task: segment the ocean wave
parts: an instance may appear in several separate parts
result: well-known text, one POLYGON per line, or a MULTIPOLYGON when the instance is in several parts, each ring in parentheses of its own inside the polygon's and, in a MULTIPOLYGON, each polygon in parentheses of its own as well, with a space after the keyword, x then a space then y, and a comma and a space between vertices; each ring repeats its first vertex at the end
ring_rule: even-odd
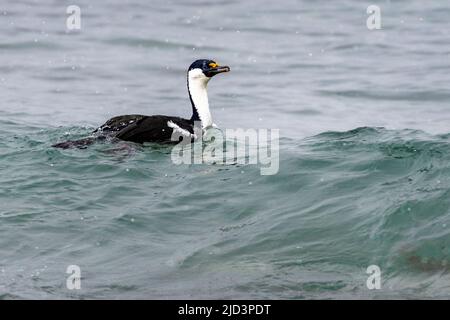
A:
MULTIPOLYGON (((378 264, 382 270, 386 286, 394 286, 388 293, 391 297, 424 296, 409 288, 412 282, 417 288, 426 284, 430 291, 441 292, 443 280, 449 278, 450 252, 450 144, 447 135, 434 136, 418 130, 388 130, 383 128, 365 127, 343 132, 327 132, 301 140, 285 138, 280 139, 280 172, 272 176, 261 176, 257 167, 250 165, 217 166, 211 163, 175 166, 170 160, 170 149, 126 144, 125 152, 121 144, 103 143, 84 150, 55 150, 50 147, 58 138, 67 135, 78 137, 90 133, 86 128, 63 128, 33 130, 25 136, 13 134, 16 138, 0 146, 2 175, 0 179, 2 187, 1 200, 5 204, 0 213, 2 241, 12 241, 18 227, 27 234, 26 241, 37 241, 44 258, 54 251, 62 258, 71 253, 56 244, 62 241, 74 245, 69 237, 88 224, 84 235, 75 237, 87 250, 77 251, 77 259, 92 264, 96 251, 113 268, 120 271, 126 266, 114 256, 136 256, 130 243, 143 250, 134 265, 137 269, 148 258, 155 273, 164 278, 182 272, 188 280, 182 281, 183 291, 176 293, 169 284, 163 292, 181 297, 195 287, 199 296, 223 297, 223 290, 239 296, 297 298, 365 295, 364 269, 371 264, 378 264), (235 274, 229 282, 220 282, 212 289, 206 284, 217 276, 235 274), (53 242, 39 241, 36 237, 44 229, 53 242), (203 274, 201 283, 195 280, 199 273, 203 274), (270 283, 271 290, 264 290, 265 283, 270 283), (436 275, 433 281, 423 275, 436 275), (257 274, 250 273, 255 268, 259 269, 257 274)), ((85 296, 106 295, 116 290, 101 284, 88 290, 85 296)), ((130 286, 146 291, 142 284, 134 282, 130 286)), ((34 251, 34 246, 23 247, 24 254, 34 251)), ((66 295, 56 287, 50 295, 66 295)), ((124 283, 119 280, 114 284, 118 288, 124 283)))

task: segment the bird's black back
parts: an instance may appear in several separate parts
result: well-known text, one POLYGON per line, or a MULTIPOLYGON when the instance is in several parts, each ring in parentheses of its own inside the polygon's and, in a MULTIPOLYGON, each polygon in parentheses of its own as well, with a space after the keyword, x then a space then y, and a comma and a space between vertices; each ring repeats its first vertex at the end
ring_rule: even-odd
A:
POLYGON ((112 118, 94 132, 107 134, 111 134, 118 139, 140 143, 148 142, 171 143, 178 142, 170 140, 174 129, 168 126, 168 121, 172 122, 181 128, 191 133, 194 133, 193 125, 193 121, 181 118, 161 115, 148 116, 138 115, 126 115, 112 118))

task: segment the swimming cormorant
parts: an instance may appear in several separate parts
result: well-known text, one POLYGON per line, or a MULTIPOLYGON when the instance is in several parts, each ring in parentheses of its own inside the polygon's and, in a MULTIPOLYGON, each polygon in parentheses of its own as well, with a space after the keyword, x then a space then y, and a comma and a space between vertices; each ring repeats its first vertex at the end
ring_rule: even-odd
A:
POLYGON ((112 118, 94 131, 92 136, 88 138, 74 141, 69 141, 55 144, 54 147, 66 149, 73 147, 83 148, 93 143, 98 140, 103 140, 109 137, 115 138, 126 141, 130 141, 138 143, 150 142, 165 143, 177 143, 179 140, 172 141, 172 135, 175 131, 176 136, 195 139, 194 124, 201 124, 201 129, 206 129, 215 126, 212 119, 209 107, 207 91, 207 85, 210 79, 217 74, 230 71, 229 66, 219 66, 215 61, 204 59, 194 61, 190 66, 187 73, 187 85, 190 99, 192 106, 192 117, 188 119, 177 117, 161 115, 146 116, 144 115, 125 115, 112 118))

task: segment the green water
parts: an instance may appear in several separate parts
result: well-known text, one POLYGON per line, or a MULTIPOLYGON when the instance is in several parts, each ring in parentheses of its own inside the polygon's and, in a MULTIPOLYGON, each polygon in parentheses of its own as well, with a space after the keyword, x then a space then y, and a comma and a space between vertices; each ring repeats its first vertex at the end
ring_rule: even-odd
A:
POLYGON ((21 127, 16 123, 2 121, 0 217, 0 290, 2 298, 367 298, 444 298, 448 296, 450 240, 449 235, 450 146, 448 136, 431 136, 419 131, 407 130, 396 131, 379 128, 360 128, 346 132, 328 132, 300 140, 282 138, 280 142, 280 172, 275 176, 262 176, 257 165, 173 165, 169 147, 143 146, 126 143, 103 143, 84 150, 59 150, 49 147, 68 132, 73 139, 87 134, 91 128, 55 128, 21 127), (66 267, 78 264, 82 273, 82 290, 66 289, 66 267), (373 264, 378 265, 382 273, 382 289, 368 291, 366 268, 373 264))

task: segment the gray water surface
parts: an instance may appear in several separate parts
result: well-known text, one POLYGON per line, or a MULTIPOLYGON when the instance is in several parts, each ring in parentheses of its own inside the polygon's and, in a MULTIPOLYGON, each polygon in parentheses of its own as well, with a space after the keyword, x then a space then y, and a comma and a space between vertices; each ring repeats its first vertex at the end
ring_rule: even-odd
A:
POLYGON ((450 166, 449 129, 450 71, 450 4, 444 1, 381 1, 382 30, 368 30, 366 23, 368 2, 352 0, 336 1, 171 1, 115 0, 107 1, 5 0, 0 7, 0 298, 12 299, 31 298, 59 299, 72 298, 289 298, 448 298, 450 286, 450 166), (190 117, 191 110, 186 87, 186 70, 191 62, 202 57, 231 66, 231 73, 215 77, 208 85, 213 121, 222 128, 280 128, 280 172, 273 176, 261 176, 258 168, 251 166, 175 166, 170 160, 170 149, 132 145, 96 145, 89 149, 61 151, 50 147, 56 142, 85 136, 111 116, 123 114, 163 114, 190 117), (382 269, 382 289, 371 291, 366 288, 366 268, 373 263, 382 269), (66 267, 77 264, 82 269, 82 290, 66 289, 66 267), (66 6, 74 4, 81 8, 81 31, 66 30, 66 6))

